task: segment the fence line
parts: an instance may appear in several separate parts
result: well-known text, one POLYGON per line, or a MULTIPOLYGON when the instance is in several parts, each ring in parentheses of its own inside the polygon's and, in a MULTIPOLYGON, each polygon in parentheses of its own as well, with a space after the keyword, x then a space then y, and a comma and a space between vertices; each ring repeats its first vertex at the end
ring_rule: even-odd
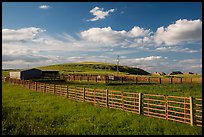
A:
POLYGON ((66 75, 62 74, 61 76, 60 74, 60 79, 63 79, 69 81, 80 81, 94 82, 109 83, 114 82, 112 81, 123 83, 127 82, 136 83, 147 83, 168 84, 174 84, 197 83, 202 83, 202 78, 188 78, 168 77, 170 78, 165 77, 161 78, 155 77, 151 77, 145 76, 147 77, 131 76, 117 76, 99 75, 88 75, 76 74, 72 74, 66 75))
POLYGON ((170 121, 173 121, 202 127, 202 98, 184 97, 174 96, 170 96, 151 94, 145 94, 133 92, 128 92, 113 90, 106 90, 86 88, 64 85, 49 84, 37 82, 33 82, 26 80, 21 80, 6 78, 5 81, 13 84, 28 88, 34 91, 40 91, 40 92, 53 94, 59 96, 63 96, 70 99, 82 102, 86 102, 103 107, 112 108, 130 112, 137 114, 144 115, 149 117, 153 117, 170 121))

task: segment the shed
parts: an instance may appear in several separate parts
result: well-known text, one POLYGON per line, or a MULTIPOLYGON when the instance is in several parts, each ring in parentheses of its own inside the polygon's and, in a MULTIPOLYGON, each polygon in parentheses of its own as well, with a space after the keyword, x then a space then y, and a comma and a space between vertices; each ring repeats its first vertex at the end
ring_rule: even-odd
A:
POLYGON ((9 73, 10 78, 21 79, 26 80, 30 79, 41 78, 41 75, 42 71, 38 69, 34 68, 25 70, 20 71, 10 72, 9 73))
POLYGON ((41 70, 42 72, 42 78, 59 78, 59 71, 55 70, 41 70))

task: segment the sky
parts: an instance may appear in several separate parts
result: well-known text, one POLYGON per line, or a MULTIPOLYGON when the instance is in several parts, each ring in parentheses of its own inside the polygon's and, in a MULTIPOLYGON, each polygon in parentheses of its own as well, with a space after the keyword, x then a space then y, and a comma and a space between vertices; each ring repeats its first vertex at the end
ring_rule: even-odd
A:
POLYGON ((119 56, 119 64, 129 66, 140 68, 149 72, 161 71, 168 73, 174 71, 202 73, 202 2, 2 2, 2 69, 15 68, 24 69, 34 67, 75 62, 104 62, 117 64, 117 56, 119 56))

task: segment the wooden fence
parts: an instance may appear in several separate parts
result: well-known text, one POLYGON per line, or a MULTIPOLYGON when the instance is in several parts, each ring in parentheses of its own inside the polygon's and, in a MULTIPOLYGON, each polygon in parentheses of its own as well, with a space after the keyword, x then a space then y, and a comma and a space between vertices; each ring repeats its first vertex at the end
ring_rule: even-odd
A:
POLYGON ((60 75, 60 79, 66 80, 69 81, 79 81, 96 82, 109 83, 113 82, 126 83, 149 83, 166 84, 171 84, 194 83, 202 83, 202 78, 186 78, 166 77, 158 78, 160 77, 151 77, 145 76, 147 77, 131 76, 111 76, 114 79, 110 79, 110 76, 107 75, 89 75, 83 74, 85 75, 75 74, 70 74, 68 75, 60 75))
POLYGON ((78 87, 74 86, 62 85, 49 84, 37 82, 33 82, 26 80, 21 80, 6 78, 5 81, 14 84, 23 86, 32 90, 64 97, 74 100, 82 102, 86 102, 103 107, 118 109, 125 111, 131 112, 137 114, 144 115, 150 117, 154 117, 170 121, 173 121, 202 127, 202 98, 184 97, 174 96, 170 96, 151 94, 146 94, 134 92, 128 92, 112 90, 106 90, 86 88, 78 87))

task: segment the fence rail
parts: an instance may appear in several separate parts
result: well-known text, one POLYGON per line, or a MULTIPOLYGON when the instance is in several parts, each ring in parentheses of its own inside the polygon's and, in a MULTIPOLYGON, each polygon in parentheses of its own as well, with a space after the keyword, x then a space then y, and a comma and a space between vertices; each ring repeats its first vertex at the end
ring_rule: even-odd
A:
POLYGON ((143 115, 150 117, 154 117, 171 121, 179 122, 202 127, 202 98, 201 98, 170 96, 151 94, 145 94, 133 92, 128 92, 112 90, 106 90, 86 88, 78 87, 74 86, 62 85, 49 84, 37 82, 33 82, 26 80, 20 80, 7 78, 5 81, 13 84, 22 86, 30 89, 34 91, 39 91, 44 93, 55 94, 53 95, 63 96, 70 99, 82 102, 86 102, 101 106, 101 107, 105 107, 117 109, 143 115))
POLYGON ((111 76, 111 78, 107 75, 94 75, 72 74, 66 75, 62 74, 61 76, 60 74, 60 79, 61 79, 69 81, 78 81, 83 82, 81 81, 94 82, 110 83, 112 82, 129 83, 149 83, 166 84, 173 84, 196 83, 202 83, 202 78, 186 78, 168 77, 170 78, 166 77, 159 78, 157 77, 151 77, 145 76, 147 77, 131 76, 111 76))

